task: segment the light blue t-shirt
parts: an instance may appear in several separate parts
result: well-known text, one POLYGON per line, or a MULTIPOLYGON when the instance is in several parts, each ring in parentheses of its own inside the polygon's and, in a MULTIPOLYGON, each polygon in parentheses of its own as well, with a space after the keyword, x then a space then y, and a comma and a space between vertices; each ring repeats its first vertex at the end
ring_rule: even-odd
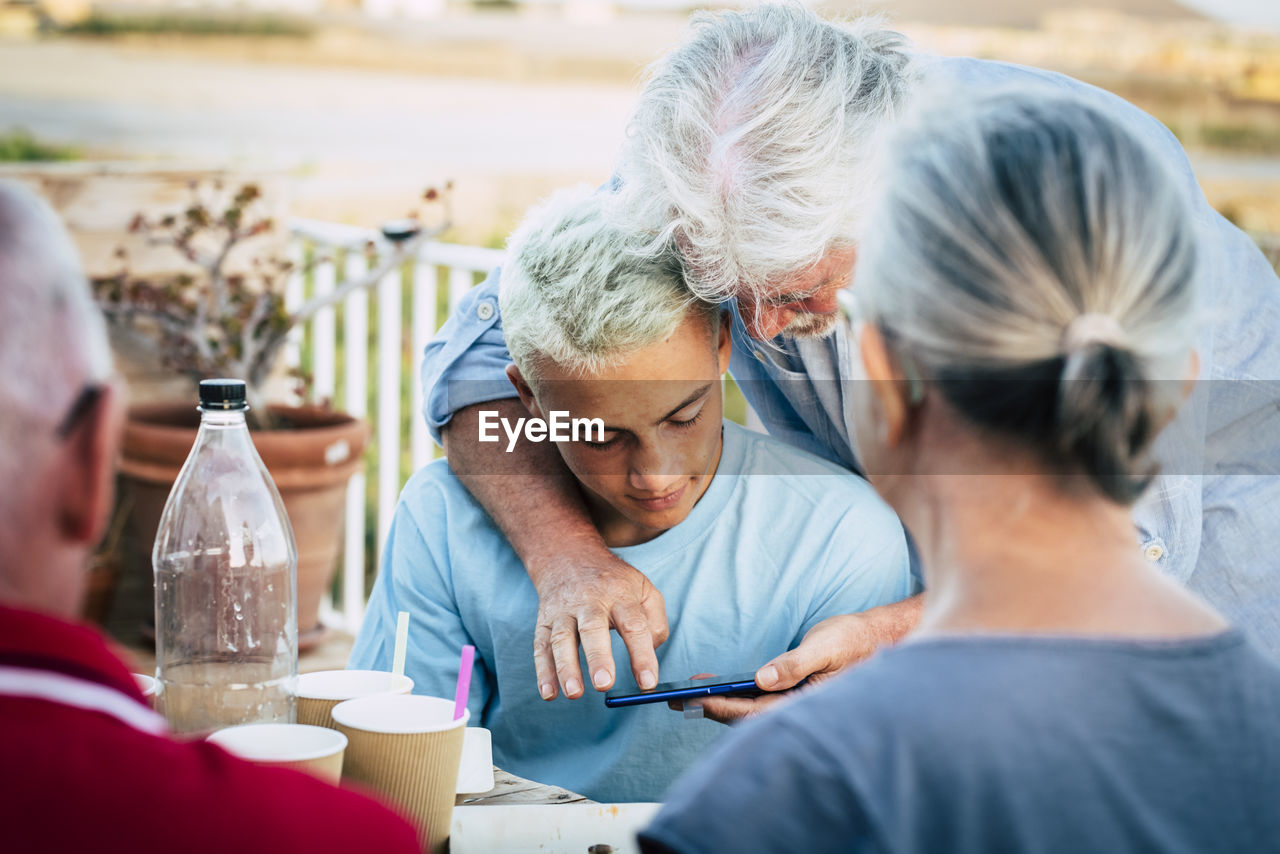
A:
MULTIPOLYGON (((487 514, 441 459, 419 471, 402 491, 379 576, 348 666, 355 668, 391 669, 397 611, 412 614, 406 672, 415 682, 415 693, 453 697, 461 647, 470 642, 478 651, 469 704, 473 722, 493 730, 494 764, 517 775, 567 788, 602 802, 660 801, 668 785, 728 729, 709 720, 687 719, 662 704, 607 709, 603 695, 589 688, 580 700, 541 700, 531 656, 538 598, 519 558, 487 514)), ((671 636, 657 651, 662 680, 685 679, 702 672, 730 675, 750 671, 798 643, 810 628, 825 618, 900 600, 912 591, 905 538, 897 518, 864 481, 831 464, 768 437, 726 422, 719 472, 685 521, 646 543, 613 551, 646 575, 664 595, 671 636)), ((624 645, 613 637, 619 684, 633 685, 624 645)))

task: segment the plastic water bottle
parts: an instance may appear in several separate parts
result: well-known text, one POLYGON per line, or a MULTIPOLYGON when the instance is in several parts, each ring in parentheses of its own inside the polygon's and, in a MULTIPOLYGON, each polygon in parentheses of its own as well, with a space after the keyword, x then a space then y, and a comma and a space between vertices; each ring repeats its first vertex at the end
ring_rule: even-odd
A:
POLYGON ((157 705, 177 734, 205 735, 221 727, 256 722, 294 722, 296 710, 297 648, 297 554, 292 530, 277 490, 252 443, 245 419, 247 407, 244 381, 223 379, 200 382, 201 425, 194 445, 167 500, 153 551, 156 605, 157 705))

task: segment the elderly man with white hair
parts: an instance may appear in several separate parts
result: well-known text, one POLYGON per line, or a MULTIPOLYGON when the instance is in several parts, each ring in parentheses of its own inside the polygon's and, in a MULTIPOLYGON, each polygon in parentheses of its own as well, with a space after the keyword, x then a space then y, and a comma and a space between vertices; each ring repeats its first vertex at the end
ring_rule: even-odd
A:
MULTIPOLYGON (((1208 207, 1178 141, 1158 122, 1118 97, 1058 74, 999 62, 922 55, 872 20, 840 27, 792 4, 696 18, 687 41, 657 63, 639 100, 611 189, 616 217, 651 235, 653 248, 673 240, 684 256, 690 288, 706 299, 730 300, 736 348, 730 370, 771 434, 862 474, 843 381, 852 376, 852 346, 837 319, 839 291, 852 282, 861 211, 877 178, 875 161, 883 130, 925 89, 982 91, 1015 84, 1078 95, 1145 141, 1195 203, 1191 214, 1203 264, 1201 274, 1212 311, 1198 341, 1204 387, 1161 440, 1162 474, 1134 509, 1134 550, 1205 598, 1273 655, 1280 654, 1280 575, 1271 564, 1280 547, 1280 527, 1271 523, 1280 504, 1280 433, 1272 383, 1280 372, 1280 281, 1249 238, 1208 207)), ((585 650, 591 684, 603 691, 615 680, 608 635, 612 626, 623 637, 636 676, 654 668, 654 649, 668 634, 661 594, 647 579, 603 548, 549 448, 526 445, 516 460, 476 441, 477 407, 518 408, 499 382, 507 360, 493 277, 466 299, 427 352, 423 371, 425 415, 472 492, 508 534, 542 597, 533 654, 540 682, 556 677, 571 698, 584 691, 576 645, 585 650)), ((901 637, 919 618, 919 600, 913 600, 825 622, 798 649, 767 664, 756 675, 761 688, 778 689, 840 670, 901 637)), ((742 714, 748 701, 724 701, 714 714, 742 714)))
POLYGON ((114 467, 123 421, 123 390, 113 379, 104 320, 93 302, 74 248, 51 208, 18 184, 0 181, 0 815, 0 848, 7 852, 276 852, 291 848, 309 851, 418 851, 417 834, 407 822, 374 801, 294 771, 256 767, 208 743, 170 740, 164 720, 148 707, 126 665, 95 630, 75 622, 85 590, 87 561, 102 533, 112 505, 114 467))

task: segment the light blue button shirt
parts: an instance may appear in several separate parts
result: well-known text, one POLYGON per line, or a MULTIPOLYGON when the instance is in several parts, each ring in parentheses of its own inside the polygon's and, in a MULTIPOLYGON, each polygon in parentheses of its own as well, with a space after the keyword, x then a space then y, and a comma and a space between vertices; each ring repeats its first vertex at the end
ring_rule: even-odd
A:
MULTIPOLYGON (((390 670, 398 610, 411 612, 406 672, 415 682, 415 693, 453 697, 461 645, 475 644, 478 656, 470 697, 471 720, 492 730, 495 764, 520 776, 560 785, 599 801, 656 801, 669 784, 728 728, 707 720, 688 720, 661 704, 609 710, 592 688, 579 700, 542 701, 530 657, 539 599, 521 561, 480 505, 440 459, 418 472, 402 492, 379 576, 348 666, 390 670)), ((664 595, 671 636, 657 651, 662 680, 686 679, 703 672, 729 676, 751 671, 767 660, 797 645, 809 628, 827 617, 897 601, 909 595, 911 585, 904 534, 895 516, 866 483, 839 468, 764 435, 727 422, 718 473, 684 522, 646 543, 613 551, 646 574, 664 595)), ((633 685, 620 639, 612 637, 620 684, 633 685)))
MULTIPOLYGON (((1280 280, 1252 241, 1207 205, 1180 143, 1160 123, 1115 95, 1052 72, 984 60, 934 57, 920 63, 926 83, 978 90, 1016 84, 1051 86, 1074 92, 1110 114, 1156 149, 1191 199, 1200 255, 1205 326, 1198 340, 1202 382, 1156 445, 1163 472, 1134 511, 1138 545, 1145 557, 1209 601, 1274 656, 1280 657, 1280 340, 1280 280)), ((839 380, 847 375, 848 343, 842 333, 820 341, 775 341, 776 350, 751 341, 735 312, 732 373, 771 434, 855 471, 859 470, 839 380)), ((424 414, 434 436, 458 408, 514 395, 503 373, 509 361, 497 312, 480 311, 479 305, 497 306, 497 270, 473 291, 427 349, 422 375, 426 397, 424 414)))

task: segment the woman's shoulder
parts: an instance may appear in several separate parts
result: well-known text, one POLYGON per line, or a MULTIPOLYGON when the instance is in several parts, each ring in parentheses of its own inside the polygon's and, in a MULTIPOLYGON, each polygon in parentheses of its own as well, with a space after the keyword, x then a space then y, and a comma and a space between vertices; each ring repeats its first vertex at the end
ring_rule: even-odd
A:
POLYGON ((1004 635, 951 636, 910 640, 880 653, 797 701, 786 711, 792 719, 781 724, 813 733, 839 732, 841 739, 863 751, 921 751, 928 755, 942 745, 955 756, 957 732, 966 733, 964 743, 976 750, 1006 742, 1011 731, 1027 734, 1090 727, 1144 727, 1153 702, 1160 702, 1187 720, 1209 728, 1235 715, 1205 689, 1207 680, 1224 687, 1250 685, 1259 707, 1252 713, 1280 714, 1280 664, 1270 660, 1236 628, 1212 635, 1172 640, 1004 635), (1025 721, 1037 721, 1035 733, 1024 730, 1025 721))

